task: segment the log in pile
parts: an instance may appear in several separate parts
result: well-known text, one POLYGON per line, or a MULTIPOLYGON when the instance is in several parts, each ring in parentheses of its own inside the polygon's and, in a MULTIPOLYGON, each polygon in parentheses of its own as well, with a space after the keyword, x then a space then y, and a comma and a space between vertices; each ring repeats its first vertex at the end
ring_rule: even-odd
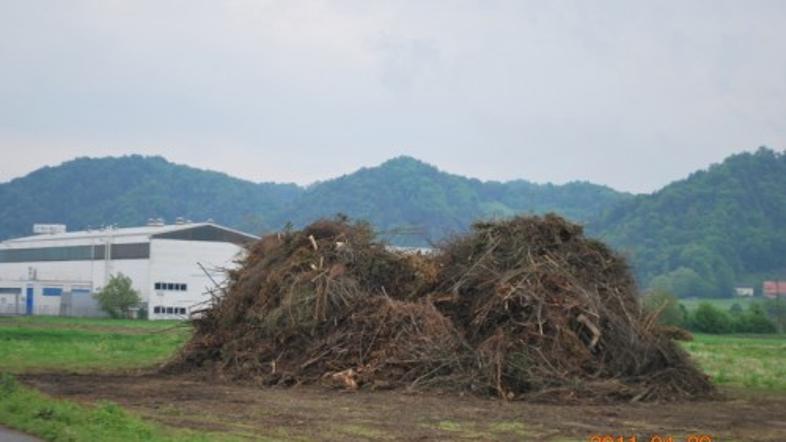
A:
POLYGON ((323 383, 348 388, 434 388, 494 394, 506 399, 560 400, 667 400, 705 397, 713 393, 712 386, 681 349, 640 309, 634 280, 625 261, 600 242, 584 237, 582 228, 555 215, 519 217, 507 221, 476 223, 469 234, 449 240, 433 255, 396 252, 375 239, 371 226, 342 219, 319 221, 299 231, 291 230, 267 236, 253 245, 239 267, 229 273, 229 283, 201 318, 194 320, 195 333, 178 358, 167 366, 167 371, 203 369, 234 379, 252 380, 268 385, 323 383))

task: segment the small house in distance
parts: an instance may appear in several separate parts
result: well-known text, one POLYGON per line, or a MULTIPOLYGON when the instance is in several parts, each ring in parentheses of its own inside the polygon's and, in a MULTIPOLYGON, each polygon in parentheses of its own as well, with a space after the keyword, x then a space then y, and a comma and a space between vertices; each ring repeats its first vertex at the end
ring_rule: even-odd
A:
POLYGON ((61 225, 38 225, 33 229, 36 235, 0 242, 0 314, 87 316, 101 315, 92 296, 108 282, 111 276, 121 273, 131 278, 134 288, 140 292, 144 308, 150 319, 168 319, 187 318, 191 312, 205 307, 210 297, 208 290, 224 280, 223 269, 229 268, 243 251, 245 243, 259 239, 255 236, 209 222, 192 223, 181 220, 174 224, 166 225, 160 220, 151 220, 145 227, 109 228, 69 232, 61 225))
POLYGON ((780 296, 786 297, 786 281, 764 281, 762 289, 763 295, 768 298, 773 299, 780 296))
POLYGON ((743 287, 739 286, 735 288, 735 295, 738 297, 753 297, 754 295, 754 288, 752 287, 743 287))

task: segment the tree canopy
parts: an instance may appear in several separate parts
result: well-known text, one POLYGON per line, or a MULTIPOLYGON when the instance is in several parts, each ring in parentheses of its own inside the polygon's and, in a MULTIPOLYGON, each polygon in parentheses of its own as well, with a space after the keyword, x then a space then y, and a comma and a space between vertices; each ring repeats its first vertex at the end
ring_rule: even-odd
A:
POLYGON ((735 283, 759 287, 762 279, 786 276, 786 154, 762 147, 756 152, 738 154, 651 194, 635 196, 586 182, 573 182, 562 185, 537 184, 522 180, 503 182, 478 180, 448 173, 410 157, 398 157, 376 166, 305 187, 292 184, 254 183, 223 174, 174 164, 160 157, 80 158, 55 167, 47 167, 0 185, 0 239, 28 235, 33 223, 65 223, 73 230, 112 224, 123 226, 143 225, 150 217, 162 217, 170 221, 179 216, 201 221, 211 218, 220 223, 258 235, 290 224, 300 228, 319 217, 331 217, 338 213, 369 221, 382 236, 395 244, 424 246, 466 229, 473 221, 525 213, 540 214, 552 211, 587 225, 588 232, 630 256, 641 286, 684 296, 731 296, 735 283))
POLYGON ((130 309, 139 306, 141 299, 139 294, 132 286, 132 280, 121 273, 111 277, 105 287, 94 295, 102 310, 109 314, 112 318, 125 318, 129 316, 130 309))
POLYGON ((650 195, 640 195, 619 204, 590 224, 590 231, 631 256, 640 282, 644 285, 685 296, 732 296, 734 285, 742 283, 758 286, 763 278, 783 275, 786 264, 786 155, 761 147, 756 152, 734 155, 706 170, 697 172, 650 195))
POLYGON ((432 166, 409 157, 399 157, 372 168, 365 168, 351 174, 303 188, 293 184, 253 183, 223 174, 173 164, 160 157, 135 156, 95 159, 80 158, 55 167, 45 167, 25 176, 0 185, 0 238, 28 235, 33 223, 64 223, 72 230, 111 224, 122 226, 143 225, 150 217, 162 217, 170 221, 179 216, 201 221, 211 218, 220 223, 252 233, 259 233, 279 229, 290 222, 300 227, 320 217, 328 217, 341 213, 370 222, 393 242, 401 244, 424 245, 466 228, 478 218, 507 216, 523 212, 542 213, 555 210, 577 221, 584 221, 629 195, 588 183, 570 183, 562 186, 533 184, 522 180, 507 182, 485 182, 443 172, 432 166))

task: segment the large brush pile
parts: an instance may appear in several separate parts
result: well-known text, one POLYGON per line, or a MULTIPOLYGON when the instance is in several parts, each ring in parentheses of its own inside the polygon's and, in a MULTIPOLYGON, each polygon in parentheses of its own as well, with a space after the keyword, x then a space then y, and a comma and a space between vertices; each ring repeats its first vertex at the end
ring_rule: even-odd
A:
POLYGON ((650 400, 701 397, 712 393, 712 387, 681 350, 655 327, 655 318, 644 314, 637 301, 635 284, 625 261, 599 242, 585 238, 580 227, 551 214, 544 217, 519 217, 508 221, 476 224, 471 233, 448 242, 433 256, 393 252, 377 241, 368 225, 344 220, 319 221, 300 231, 289 231, 264 237, 253 246, 239 268, 231 272, 228 285, 203 317, 195 321, 195 335, 169 369, 207 368, 218 374, 270 384, 327 383, 349 388, 435 387, 497 394, 505 399, 528 398, 547 400, 650 400))
POLYGON ((226 292, 203 317, 195 321, 195 334, 175 365, 205 365, 236 378, 250 378, 269 384, 288 384, 319 381, 338 382, 351 388, 365 384, 385 387, 406 384, 427 384, 442 372, 449 373, 462 353, 460 336, 451 323, 430 303, 415 299, 428 285, 424 269, 434 278, 435 270, 429 270, 422 257, 396 254, 375 240, 370 226, 339 221, 318 221, 302 231, 290 231, 264 237, 253 246, 239 269, 231 272, 226 292))

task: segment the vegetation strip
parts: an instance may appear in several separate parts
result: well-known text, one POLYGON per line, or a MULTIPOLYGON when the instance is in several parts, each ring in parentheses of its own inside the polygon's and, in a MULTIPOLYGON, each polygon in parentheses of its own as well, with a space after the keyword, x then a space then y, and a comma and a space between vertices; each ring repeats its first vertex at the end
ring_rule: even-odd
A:
POLYGON ((165 361, 189 337, 190 329, 184 325, 175 327, 172 322, 161 322, 28 317, 0 318, 0 371, 19 373, 38 371, 63 370, 85 372, 140 368, 165 361))
POLYGON ((35 435, 50 441, 85 441, 89 440, 106 441, 199 441, 218 440, 214 435, 203 435, 188 431, 171 429, 144 421, 126 411, 114 403, 104 402, 91 407, 82 406, 66 400, 57 400, 19 384, 12 375, 4 374, 0 376, 0 422, 4 425, 35 435))
MULTIPOLYGON (((165 358, 175 353, 189 332, 180 328, 172 329, 173 323, 144 321, 33 317, 0 318, 0 332, 11 330, 34 332, 28 335, 30 345, 20 345, 12 340, 1 340, 0 352, 8 345, 14 345, 14 358, 0 357, 0 371, 30 372, 56 369, 59 364, 79 372, 102 371, 119 367, 106 365, 106 359, 99 363, 89 358, 71 358, 70 353, 81 351, 87 354, 100 352, 107 341, 93 337, 105 335, 108 329, 112 329, 112 336, 136 339, 146 334, 165 335, 173 331, 186 335, 165 344, 145 341, 143 345, 122 345, 116 348, 116 355, 126 362, 133 361, 149 365, 161 355, 165 358), (62 348, 46 360, 35 347, 61 332, 67 337, 74 331, 84 332, 80 339, 62 339, 59 344, 62 348), (153 359, 147 345, 160 346, 153 359), (18 364, 20 360, 27 361, 23 367, 18 364), (44 330, 48 334, 35 334, 44 330)), ((169 430, 156 424, 150 424, 113 404, 100 403, 95 406, 85 406, 48 396, 21 385, 6 376, 3 381, 3 388, 0 399, 0 424, 25 431, 48 440, 64 441, 73 440, 147 440, 141 437, 136 439, 117 426, 129 421, 145 436, 152 434, 149 440, 201 440, 195 434, 169 430), (84 434, 94 436, 93 424, 109 421, 101 437, 80 437, 84 434)), ((696 334, 694 341, 682 344, 718 385, 735 389, 780 394, 786 391, 786 350, 786 335, 718 335, 696 334)), ((232 440, 224 434, 213 433, 200 436, 204 440, 232 440)))

